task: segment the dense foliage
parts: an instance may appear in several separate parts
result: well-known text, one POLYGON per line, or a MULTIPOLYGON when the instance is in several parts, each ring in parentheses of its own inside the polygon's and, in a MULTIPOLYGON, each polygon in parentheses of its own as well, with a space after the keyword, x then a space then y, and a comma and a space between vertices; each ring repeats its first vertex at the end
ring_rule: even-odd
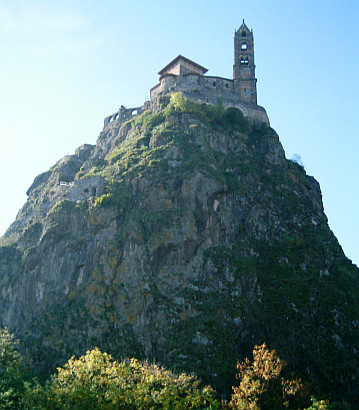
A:
POLYGON ((214 391, 209 387, 200 388, 200 382, 196 377, 182 373, 178 375, 154 364, 150 364, 133 359, 120 362, 113 361, 110 355, 101 352, 97 349, 93 349, 79 359, 71 358, 43 388, 39 387, 29 395, 31 407, 58 409, 154 409, 158 408, 181 409, 216 408, 219 403, 214 397, 214 391))
POLYGON ((209 386, 204 386, 196 376, 183 373, 178 374, 157 365, 132 359, 116 361, 109 355, 96 348, 77 359, 73 357, 47 381, 41 385, 35 378, 31 379, 22 363, 22 359, 16 348, 16 341, 6 328, 0 332, 0 409, 90 409, 94 410, 101 409, 163 409, 244 409, 258 410, 263 409, 300 409, 317 410, 349 408, 338 403, 331 405, 326 401, 317 401, 312 399, 313 405, 309 408, 309 387, 299 379, 288 380, 281 376, 285 364, 276 354, 275 350, 269 351, 265 344, 255 347, 253 351, 253 363, 248 358, 237 364, 239 385, 233 388, 233 394, 229 402, 216 398, 216 392, 209 386))
POLYGON ((29 374, 23 364, 22 358, 16 347, 18 343, 8 329, 6 328, 0 330, 0 409, 16 409, 19 407, 25 391, 26 382, 29 378, 29 374))

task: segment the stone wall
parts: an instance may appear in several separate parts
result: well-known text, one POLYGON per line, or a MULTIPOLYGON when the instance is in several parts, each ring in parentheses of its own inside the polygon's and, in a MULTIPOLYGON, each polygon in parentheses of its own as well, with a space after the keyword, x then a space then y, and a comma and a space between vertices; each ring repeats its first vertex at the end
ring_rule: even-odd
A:
POLYGON ((194 74, 190 74, 178 76, 170 74, 167 74, 161 77, 161 82, 150 90, 151 103, 155 103, 158 97, 162 95, 169 95, 173 92, 182 92, 188 98, 194 101, 216 105, 220 99, 225 107, 233 106, 238 108, 242 111, 244 116, 248 117, 256 121, 264 122, 269 125, 269 120, 264 108, 254 104, 250 104, 242 101, 241 100, 233 80, 220 77, 213 77, 194 74))
POLYGON ((198 93, 199 97, 218 98, 222 97, 225 98, 235 98, 235 92, 233 80, 217 77, 208 77, 191 73, 186 75, 176 76, 178 75, 167 74, 161 77, 161 82, 150 90, 151 100, 152 101, 160 95, 164 95, 176 91, 198 93))
POLYGON ((132 119, 136 115, 140 114, 147 109, 149 109, 150 103, 151 102, 145 102, 144 106, 139 107, 127 108, 122 105, 119 111, 113 114, 112 114, 104 119, 104 129, 105 129, 110 126, 113 127, 132 119))

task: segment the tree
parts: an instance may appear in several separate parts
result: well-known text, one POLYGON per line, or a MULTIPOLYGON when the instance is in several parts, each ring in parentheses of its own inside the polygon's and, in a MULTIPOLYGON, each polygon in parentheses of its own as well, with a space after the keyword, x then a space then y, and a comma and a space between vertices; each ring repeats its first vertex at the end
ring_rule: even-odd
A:
POLYGON ((34 390, 30 401, 33 407, 40 409, 128 409, 196 409, 203 408, 214 409, 219 408, 219 402, 215 399, 213 390, 209 387, 201 387, 200 382, 195 376, 182 373, 178 375, 161 367, 134 359, 126 360, 119 362, 113 360, 111 356, 106 353, 102 353, 96 348, 78 359, 72 357, 62 368, 58 368, 58 372, 45 387, 34 390))
POLYGON ((229 404, 230 407, 236 409, 256 410, 263 409, 295 409, 304 408, 310 405, 310 399, 308 386, 299 379, 288 380, 280 376, 285 364, 277 355, 275 350, 269 351, 265 343, 260 346, 255 346, 253 352, 253 362, 251 363, 247 357, 242 363, 237 363, 238 372, 236 376, 240 381, 239 386, 233 388, 234 393, 229 404))
POLYGON ((23 365, 21 356, 17 349, 18 342, 7 328, 0 329, 0 409, 16 409, 21 408, 21 401, 25 388, 26 369, 23 365))

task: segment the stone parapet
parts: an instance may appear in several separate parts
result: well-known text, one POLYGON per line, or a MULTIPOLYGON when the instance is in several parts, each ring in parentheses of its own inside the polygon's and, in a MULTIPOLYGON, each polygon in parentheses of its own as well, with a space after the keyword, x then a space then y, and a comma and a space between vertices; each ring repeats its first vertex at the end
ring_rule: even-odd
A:
POLYGON ((150 102, 146 101, 143 106, 139 107, 127 108, 122 105, 120 109, 120 110, 115 113, 110 115, 104 119, 104 130, 105 130, 110 127, 115 127, 125 122, 142 113, 150 107, 150 102))
POLYGON ((191 73, 179 76, 170 74, 161 77, 161 82, 150 90, 151 102, 159 95, 164 95, 179 91, 184 93, 186 92, 197 93, 203 97, 215 97, 219 98, 228 96, 233 98, 235 95, 235 89, 233 80, 220 77, 209 77, 191 73))

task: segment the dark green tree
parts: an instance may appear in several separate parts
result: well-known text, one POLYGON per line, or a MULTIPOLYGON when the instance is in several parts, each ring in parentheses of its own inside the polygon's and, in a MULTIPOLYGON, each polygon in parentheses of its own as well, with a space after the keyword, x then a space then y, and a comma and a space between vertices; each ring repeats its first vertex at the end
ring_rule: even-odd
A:
POLYGON ((0 409, 18 409, 22 407, 21 403, 25 388, 25 381, 27 377, 27 372, 23 364, 22 358, 17 348, 18 342, 6 327, 5 329, 0 329, 0 409))

